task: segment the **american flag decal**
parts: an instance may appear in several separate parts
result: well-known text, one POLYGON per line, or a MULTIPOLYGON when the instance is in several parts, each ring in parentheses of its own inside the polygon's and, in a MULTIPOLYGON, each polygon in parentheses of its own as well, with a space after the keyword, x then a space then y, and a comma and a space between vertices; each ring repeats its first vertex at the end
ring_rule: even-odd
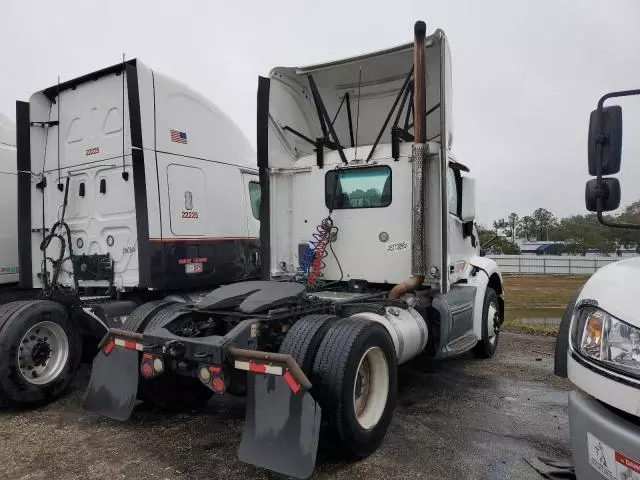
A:
POLYGON ((187 134, 184 132, 178 131, 171 129, 170 132, 171 141, 174 142, 183 144, 187 144, 187 134))

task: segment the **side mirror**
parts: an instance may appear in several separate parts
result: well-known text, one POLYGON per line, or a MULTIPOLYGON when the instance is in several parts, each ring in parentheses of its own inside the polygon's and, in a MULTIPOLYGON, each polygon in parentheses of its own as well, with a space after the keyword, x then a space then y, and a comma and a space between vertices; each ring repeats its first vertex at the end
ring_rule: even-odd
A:
POLYGON ((601 112, 597 109, 591 112, 590 118, 588 140, 588 164, 589 174, 593 176, 597 175, 597 167, 598 163, 602 162, 602 175, 610 175, 618 173, 620 169, 622 141, 622 108, 619 106, 608 106, 602 108, 601 112))
POLYGON ((475 179, 468 177, 462 177, 462 194, 461 217, 462 222, 472 222, 476 217, 475 192, 475 179))
POLYGON ((597 198, 602 198, 602 211, 611 211, 616 209, 620 206, 621 195, 620 184, 617 178, 603 178, 599 187, 597 179, 589 180, 586 185, 585 192, 585 201, 587 210, 591 212, 597 212, 597 198))

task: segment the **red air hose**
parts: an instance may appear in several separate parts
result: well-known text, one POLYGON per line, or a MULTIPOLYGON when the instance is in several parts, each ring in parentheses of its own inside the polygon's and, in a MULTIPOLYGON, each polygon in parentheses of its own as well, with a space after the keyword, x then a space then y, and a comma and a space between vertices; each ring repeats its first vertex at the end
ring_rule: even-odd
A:
POLYGON ((308 286, 313 286, 321 276, 321 272, 325 267, 324 259, 327 255, 326 249, 333 226, 333 222, 330 217, 326 217, 316 228, 317 232, 313 234, 314 239, 310 242, 313 246, 313 260, 312 260, 307 279, 308 286))

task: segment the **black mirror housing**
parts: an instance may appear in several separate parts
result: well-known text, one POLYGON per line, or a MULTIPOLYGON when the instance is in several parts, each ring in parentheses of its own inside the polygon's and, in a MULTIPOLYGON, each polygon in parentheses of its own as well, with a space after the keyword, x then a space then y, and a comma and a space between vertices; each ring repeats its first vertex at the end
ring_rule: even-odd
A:
POLYGON ((591 212, 597 212, 597 200, 600 195, 602 199, 602 211, 611 211, 616 209, 620 206, 621 194, 620 184, 617 178, 603 178, 600 186, 599 187, 597 179, 589 180, 586 185, 585 192, 585 201, 587 210, 591 212))
POLYGON ((602 161, 602 175, 610 175, 618 173, 620 169, 622 142, 622 108, 619 106, 608 106, 602 108, 602 113, 597 109, 591 112, 590 118, 588 140, 588 164, 589 174, 593 176, 597 175, 597 164, 602 161))

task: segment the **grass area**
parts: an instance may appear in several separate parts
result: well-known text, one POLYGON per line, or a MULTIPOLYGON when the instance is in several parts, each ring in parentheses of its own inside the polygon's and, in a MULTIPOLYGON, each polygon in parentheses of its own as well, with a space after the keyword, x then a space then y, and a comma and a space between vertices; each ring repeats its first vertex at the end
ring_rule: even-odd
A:
POLYGON ((554 319, 560 319, 568 302, 577 289, 587 280, 588 276, 550 276, 540 275, 518 276, 508 276, 504 275, 505 319, 503 328, 550 335, 557 335, 558 327, 554 319))

